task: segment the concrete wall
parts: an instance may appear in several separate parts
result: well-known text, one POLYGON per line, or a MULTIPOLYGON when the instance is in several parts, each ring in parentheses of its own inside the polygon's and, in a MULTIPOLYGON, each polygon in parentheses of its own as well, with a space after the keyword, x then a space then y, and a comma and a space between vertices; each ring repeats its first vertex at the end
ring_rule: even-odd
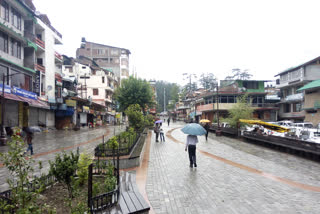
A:
POLYGON ((317 101, 320 105, 320 90, 316 91, 310 94, 305 94, 305 97, 304 108, 314 108, 315 101, 316 103, 317 101))
POLYGON ((306 65, 305 71, 305 75, 304 79, 307 80, 315 80, 320 79, 320 65, 308 65, 307 67, 306 65))

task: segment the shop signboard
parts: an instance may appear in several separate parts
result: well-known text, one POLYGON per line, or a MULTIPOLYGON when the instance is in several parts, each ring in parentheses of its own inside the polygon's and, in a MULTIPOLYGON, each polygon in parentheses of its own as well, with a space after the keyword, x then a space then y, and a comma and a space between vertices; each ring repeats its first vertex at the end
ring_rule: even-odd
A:
POLYGON ((117 113, 116 116, 117 119, 120 119, 120 113, 117 113))
POLYGON ((37 94, 33 92, 28 91, 14 86, 12 88, 12 93, 16 95, 21 96, 23 97, 32 99, 37 100, 37 94))
MULTIPOLYGON (((11 93, 11 87, 7 85, 4 85, 4 92, 7 93, 11 93)), ((3 85, 4 84, 0 83, 0 88, 2 94, 2 89, 3 85)))
POLYGON ((40 96, 40 71, 38 70, 37 69, 35 77, 35 81, 34 90, 37 95, 40 96))
POLYGON ((86 113, 90 113, 90 108, 87 106, 83 106, 83 112, 86 113))
POLYGON ((51 103, 56 103, 56 101, 55 97, 48 97, 48 102, 51 103))
POLYGON ((76 107, 76 101, 74 100, 69 100, 71 99, 65 101, 65 102, 67 106, 76 107))

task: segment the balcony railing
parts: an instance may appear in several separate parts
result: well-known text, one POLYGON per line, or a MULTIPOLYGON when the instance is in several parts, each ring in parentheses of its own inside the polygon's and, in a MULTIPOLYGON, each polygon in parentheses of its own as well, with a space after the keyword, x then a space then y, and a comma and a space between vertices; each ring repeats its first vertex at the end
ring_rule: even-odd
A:
POLYGON ((37 41, 35 41, 37 45, 38 45, 44 49, 45 49, 45 42, 38 38, 34 39, 37 41))
POLYGON ((42 71, 40 72, 45 72, 45 67, 44 66, 39 64, 35 64, 35 70, 42 71))
POLYGON ((252 103, 251 105, 252 107, 256 107, 269 108, 276 107, 275 103, 252 103))
POLYGON ((63 59, 63 58, 59 53, 55 51, 55 56, 58 60, 62 61, 63 59))
POLYGON ((303 93, 299 93, 297 94, 289 95, 283 99, 286 101, 299 101, 303 100, 303 93))

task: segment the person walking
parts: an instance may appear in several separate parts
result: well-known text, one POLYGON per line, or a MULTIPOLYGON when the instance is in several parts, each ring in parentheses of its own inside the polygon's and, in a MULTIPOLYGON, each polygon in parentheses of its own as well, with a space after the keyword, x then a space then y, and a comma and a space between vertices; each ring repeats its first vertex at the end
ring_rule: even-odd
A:
POLYGON ((28 147, 24 154, 26 154, 29 150, 32 156, 33 154, 33 146, 32 144, 33 134, 28 128, 24 128, 23 131, 24 131, 26 135, 24 140, 28 145, 28 147))
POLYGON ((204 126, 204 127, 206 131, 205 138, 206 136, 206 141, 207 141, 209 130, 210 127, 208 123, 207 122, 204 126))
POLYGON ((198 143, 198 139, 196 135, 188 135, 187 138, 186 144, 185 151, 188 151, 190 163, 190 167, 192 168, 193 166, 196 167, 197 167, 196 158, 196 144, 198 143))
POLYGON ((159 124, 156 124, 154 130, 155 135, 156 133, 156 142, 159 142, 159 139, 158 141, 160 131, 159 124))
POLYGON ((162 141, 165 142, 164 130, 163 129, 161 125, 160 128, 160 137, 161 143, 162 141))
POLYGON ((170 116, 167 121, 169 127, 170 121, 170 116))

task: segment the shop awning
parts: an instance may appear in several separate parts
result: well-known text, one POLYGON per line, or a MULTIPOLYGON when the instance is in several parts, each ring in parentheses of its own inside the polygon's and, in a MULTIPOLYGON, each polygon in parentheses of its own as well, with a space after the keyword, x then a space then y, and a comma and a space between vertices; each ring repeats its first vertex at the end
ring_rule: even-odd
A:
POLYGON ((20 99, 24 102, 28 103, 29 106, 33 107, 46 109, 50 109, 50 108, 49 104, 43 101, 39 100, 34 100, 32 99, 19 96, 20 99))
MULTIPOLYGON (((21 102, 25 102, 20 98, 21 97, 13 94, 5 93, 4 93, 5 100, 6 99, 8 99, 21 102)), ((1 97, 2 96, 2 92, 0 92, 1 97)))

